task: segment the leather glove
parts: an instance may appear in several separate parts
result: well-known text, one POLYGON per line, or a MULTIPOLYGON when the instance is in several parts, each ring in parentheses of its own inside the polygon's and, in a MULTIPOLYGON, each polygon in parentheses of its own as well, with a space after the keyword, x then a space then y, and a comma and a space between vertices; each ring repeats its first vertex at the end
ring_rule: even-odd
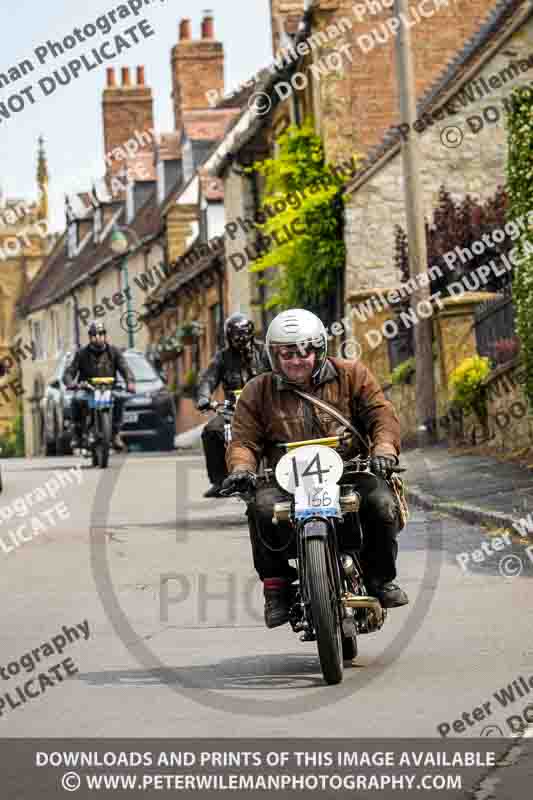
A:
POLYGON ((397 458, 393 456, 372 456, 370 460, 370 470, 375 474, 383 478, 387 478, 392 469, 398 464, 397 458))
POLYGON ((210 400, 207 398, 202 398, 198 400, 197 405, 197 410, 200 411, 205 411, 209 409, 210 407, 210 400))
POLYGON ((246 492, 255 489, 257 481, 257 476, 253 472, 246 470, 237 470, 230 474, 228 478, 225 479, 221 487, 222 491, 235 492, 246 492))

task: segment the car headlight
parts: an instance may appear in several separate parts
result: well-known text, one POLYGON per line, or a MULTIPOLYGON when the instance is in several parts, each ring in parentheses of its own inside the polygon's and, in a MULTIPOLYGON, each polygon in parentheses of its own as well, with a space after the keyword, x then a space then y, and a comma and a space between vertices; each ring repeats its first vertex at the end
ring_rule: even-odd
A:
POLYGON ((127 402, 128 407, 151 404, 153 403, 153 397, 149 394, 134 397, 127 402))

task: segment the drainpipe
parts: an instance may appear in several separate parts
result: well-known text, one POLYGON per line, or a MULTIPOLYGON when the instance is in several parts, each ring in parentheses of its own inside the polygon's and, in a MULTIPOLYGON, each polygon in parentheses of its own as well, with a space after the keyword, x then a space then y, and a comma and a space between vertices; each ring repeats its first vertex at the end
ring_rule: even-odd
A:
MULTIPOLYGON (((266 311, 264 307, 266 298, 266 288, 263 283, 260 283, 259 288, 259 297, 261 304, 261 321, 263 337, 266 335, 267 325, 267 318, 266 311)), ((254 171, 250 176, 251 187, 254 207, 254 216, 258 212, 260 207, 259 200, 259 193, 257 179, 257 175, 254 171)))
POLYGON ((217 349, 224 346, 224 326, 225 314, 224 291, 224 270, 223 263, 219 257, 217 269, 218 287, 218 297, 220 308, 220 314, 219 329, 217 332, 217 349))
POLYGON ((79 308, 79 304, 78 299, 76 294, 72 295, 74 305, 75 325, 75 343, 76 349, 79 349, 81 345, 80 342, 80 329, 79 308))
MULTIPOLYGON (((129 255, 127 254, 122 261, 120 266, 123 282, 123 290, 126 294, 127 304, 127 320, 133 320, 133 310, 129 288, 128 261, 129 255)), ((131 323, 127 325, 128 339, 128 348, 133 350, 135 346, 134 335, 131 323)))

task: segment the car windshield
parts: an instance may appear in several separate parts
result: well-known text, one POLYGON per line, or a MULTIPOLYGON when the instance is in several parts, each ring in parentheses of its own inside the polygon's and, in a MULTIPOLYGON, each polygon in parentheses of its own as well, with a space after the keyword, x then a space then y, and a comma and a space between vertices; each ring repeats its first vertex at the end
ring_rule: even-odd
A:
POLYGON ((147 360, 138 356, 127 354, 125 356, 128 365, 132 371, 136 382, 152 382, 159 378, 147 360))

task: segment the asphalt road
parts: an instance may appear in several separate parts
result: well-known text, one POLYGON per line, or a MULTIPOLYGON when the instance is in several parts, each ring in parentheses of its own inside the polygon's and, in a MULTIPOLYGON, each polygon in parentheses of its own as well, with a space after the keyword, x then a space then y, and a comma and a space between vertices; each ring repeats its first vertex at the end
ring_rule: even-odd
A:
MULTIPOLYGON (((381 632, 359 638, 358 666, 347 668, 341 686, 324 686, 314 643, 301 643, 288 626, 268 632, 263 626, 260 587, 254 576, 242 504, 237 500, 202 500, 207 481, 200 457, 141 453, 125 459, 114 457, 109 471, 74 470, 55 498, 36 499, 35 489, 45 486, 82 462, 75 458, 4 461, 4 492, 0 498, 3 613, 0 665, 8 665, 62 633, 62 627, 88 624, 88 637, 71 633, 61 655, 40 656, 47 667, 69 657, 78 671, 68 680, 56 680, 35 698, 2 711, 3 735, 9 737, 228 737, 439 737, 438 727, 467 716, 454 735, 459 739, 490 734, 489 724, 508 736, 533 696, 522 689, 504 708, 494 695, 519 677, 532 676, 532 559, 518 539, 496 551, 484 531, 435 514, 413 510, 410 523, 400 536, 399 577, 411 600, 409 607, 392 610, 381 632), (31 520, 61 501, 64 519, 48 514, 46 529, 33 536, 31 520), (487 544, 466 574, 456 557, 479 549, 481 539, 487 544), (13 502, 31 492, 34 503, 25 516, 16 517, 13 502), (25 523, 25 539, 16 548, 8 533, 25 523), (481 720, 471 714, 488 703, 481 720), (184 520, 184 501, 193 506, 184 520)), ((19 675, 0 680, 3 693, 33 675, 28 666, 19 675)))

